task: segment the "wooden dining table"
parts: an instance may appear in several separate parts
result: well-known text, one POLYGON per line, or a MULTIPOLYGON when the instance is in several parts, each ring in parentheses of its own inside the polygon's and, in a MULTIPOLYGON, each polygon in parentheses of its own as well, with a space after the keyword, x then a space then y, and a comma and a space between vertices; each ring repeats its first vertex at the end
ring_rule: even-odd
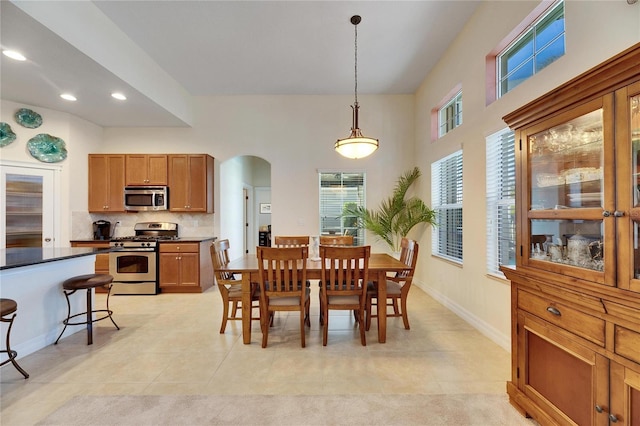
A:
MULTIPOLYGON (((251 282, 258 282, 258 274, 259 270, 257 256, 253 254, 248 254, 231 261, 220 271, 241 274, 242 278, 242 320, 243 340, 244 344, 251 344, 251 282)), ((369 281, 378 281, 378 300, 386 301, 386 278, 388 272, 397 272, 410 269, 407 265, 386 253, 371 253, 369 261, 369 281)), ((386 343, 386 325, 387 315, 385 302, 380 302, 378 306, 378 343, 386 343)), ((321 280, 321 260, 307 259, 307 280, 321 280)))

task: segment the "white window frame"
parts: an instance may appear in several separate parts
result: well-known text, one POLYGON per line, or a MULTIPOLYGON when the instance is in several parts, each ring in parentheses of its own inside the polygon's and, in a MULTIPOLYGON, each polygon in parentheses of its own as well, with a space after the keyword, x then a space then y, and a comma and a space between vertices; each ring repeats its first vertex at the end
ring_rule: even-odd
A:
POLYGON ((365 197, 366 191, 366 174, 362 171, 318 170, 319 199, 319 235, 328 235, 330 229, 338 235, 353 235, 355 230, 354 241, 354 245, 365 245, 365 231, 359 222, 355 222, 355 226, 350 222, 350 218, 342 216, 342 211, 345 204, 354 202, 359 206, 366 207, 366 201, 365 197), (360 175, 362 182, 360 186, 356 187, 349 185, 344 185, 346 175, 360 175), (340 184, 329 187, 322 185, 329 180, 322 178, 327 175, 331 175, 336 176, 340 184))
POLYGON ((504 274, 498 269, 502 265, 515 266, 516 251, 515 186, 516 182, 515 157, 515 140, 513 131, 507 128, 486 137, 486 177, 487 253, 487 273, 504 279, 504 274))
POLYGON ((463 151, 459 150, 431 164, 432 180, 432 208, 436 213, 437 224, 432 231, 432 254, 454 262, 462 264, 463 258, 463 168, 463 151))
MULTIPOLYGON (((560 0, 554 4, 543 14, 533 22, 527 26, 525 30, 496 56, 496 82, 497 98, 501 97, 542 70, 548 65, 566 54, 566 32, 564 0, 560 0), (536 34, 539 25, 545 23, 546 18, 553 14, 557 13, 558 9, 562 9, 562 15, 563 27, 561 33, 546 43, 542 46, 536 46, 537 39, 536 34), (521 42, 529 37, 533 45, 533 54, 524 59, 506 75, 502 75, 502 69, 501 65, 502 59, 505 55, 512 54, 514 50, 521 42), (562 39, 562 54, 554 58, 551 62, 544 64, 538 63, 538 58, 546 49, 560 38, 562 39), (505 87, 503 91, 503 84, 526 64, 531 61, 532 63, 532 74, 518 82, 510 88, 505 87)), ((519 51, 519 48, 514 51, 519 51)))
POLYGON ((460 90, 438 110, 438 119, 439 137, 441 137, 462 124, 463 113, 462 106, 462 91, 460 90))

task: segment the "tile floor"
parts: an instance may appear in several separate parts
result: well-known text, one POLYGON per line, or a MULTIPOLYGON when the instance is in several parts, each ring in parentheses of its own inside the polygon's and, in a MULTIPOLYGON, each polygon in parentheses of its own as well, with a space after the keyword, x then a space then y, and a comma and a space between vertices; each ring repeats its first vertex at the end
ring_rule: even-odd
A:
MULTIPOLYGON (((505 383, 510 377, 510 355, 414 285, 409 296, 411 330, 404 330, 401 318, 388 318, 387 344, 378 344, 375 318, 367 337, 367 347, 362 347, 351 314, 331 311, 328 347, 322 347, 322 334, 318 321, 317 295, 312 294, 311 329, 307 331, 306 348, 300 347, 297 313, 279 313, 270 332, 268 348, 262 350, 259 323, 254 321, 251 346, 242 344, 240 321, 229 321, 225 334, 219 334, 221 301, 216 287, 201 294, 163 294, 156 296, 112 296, 110 302, 119 331, 107 320, 94 324, 94 345, 87 346, 85 330, 63 337, 59 343, 18 359, 19 363, 31 376, 26 381, 10 364, 0 368, 0 424, 5 425, 34 425, 75 395, 190 394, 287 394, 404 393, 434 394, 447 393, 505 393, 505 383)), ((97 295, 99 307, 104 305, 104 295, 97 295)), ((17 321, 26 320, 18 314, 17 321)))

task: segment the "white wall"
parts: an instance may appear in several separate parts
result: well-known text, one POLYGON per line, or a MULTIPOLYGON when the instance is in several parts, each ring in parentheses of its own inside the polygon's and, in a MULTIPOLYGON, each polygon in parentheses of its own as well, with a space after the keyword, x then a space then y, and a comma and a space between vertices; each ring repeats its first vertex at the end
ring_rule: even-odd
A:
POLYGON ((464 263, 462 267, 429 255, 431 243, 430 232, 421 239, 421 254, 417 271, 417 284, 505 348, 510 348, 510 288, 507 281, 486 276, 485 137, 507 126, 501 117, 640 41, 640 4, 629 5, 624 1, 570 1, 566 1, 566 55, 491 105, 485 106, 485 58, 540 2, 502 1, 483 2, 458 38, 432 72, 426 78, 416 96, 416 138, 417 164, 421 169, 425 178, 420 181, 421 192, 426 200, 430 200, 430 163, 463 147, 464 263), (450 90, 461 83, 463 92, 464 124, 433 143, 430 136, 430 112, 450 90))

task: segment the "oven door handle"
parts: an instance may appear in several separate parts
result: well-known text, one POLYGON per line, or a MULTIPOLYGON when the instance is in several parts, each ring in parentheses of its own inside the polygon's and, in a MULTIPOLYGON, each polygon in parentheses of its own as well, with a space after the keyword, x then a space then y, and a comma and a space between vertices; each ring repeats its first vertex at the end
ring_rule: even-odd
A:
POLYGON ((127 248, 117 247, 115 251, 111 252, 115 254, 116 254, 132 252, 156 252, 155 248, 127 248))

